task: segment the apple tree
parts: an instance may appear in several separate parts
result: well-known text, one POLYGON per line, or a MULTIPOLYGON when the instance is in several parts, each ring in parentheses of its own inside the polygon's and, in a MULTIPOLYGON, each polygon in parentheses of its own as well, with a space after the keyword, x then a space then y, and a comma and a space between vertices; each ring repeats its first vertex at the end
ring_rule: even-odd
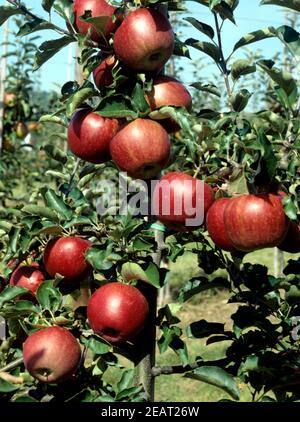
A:
MULTIPOLYGON (((19 203, 14 213, 1 215, 1 277, 0 312, 6 323, 6 335, 0 346, 0 391, 2 401, 153 401, 156 376, 176 374, 213 385, 227 393, 227 400, 240 400, 240 384, 248 387, 253 401, 298 401, 300 393, 298 340, 299 304, 299 260, 290 260, 279 279, 270 274, 266 266, 244 262, 244 257, 253 250, 275 247, 295 253, 300 252, 299 211, 299 96, 296 78, 268 58, 257 60, 235 59, 236 51, 255 42, 272 37, 284 43, 296 64, 300 40, 298 31, 288 26, 260 29, 237 40, 228 58, 223 51, 224 24, 234 23, 238 0, 198 0, 198 5, 213 13, 214 27, 191 16, 185 19, 194 28, 195 38, 179 40, 168 19, 168 11, 183 11, 186 2, 150 0, 145 2, 109 4, 104 0, 93 1, 75 0, 41 1, 46 17, 41 17, 17 0, 9 0, 10 6, 0 6, 0 23, 15 15, 24 22, 19 31, 24 35, 46 29, 59 33, 59 37, 43 42, 36 51, 34 69, 38 69, 69 43, 78 43, 82 54, 77 58, 83 70, 84 82, 69 81, 62 87, 59 108, 40 120, 58 124, 60 138, 67 134, 68 153, 54 137, 43 147, 53 162, 52 182, 34 187, 29 202, 19 203), (220 109, 192 108, 192 97, 182 83, 162 71, 172 54, 188 59, 195 48, 215 63, 224 81, 222 88, 194 80, 193 86, 203 97, 216 95, 220 109), (229 302, 237 304, 229 330, 223 323, 199 319, 182 328, 176 309, 204 291, 220 288, 228 290, 229 302), (160 264, 164 260, 174 262, 187 251, 195 253, 203 276, 185 280, 174 302, 157 309, 157 293, 168 281, 169 270, 160 264), (248 104, 252 94, 243 84, 245 75, 256 76, 259 72, 268 77, 273 101, 279 106, 277 112, 263 108, 253 113, 248 104), (190 354, 186 337, 194 343, 206 338, 207 347, 222 342, 227 345, 224 357, 211 360, 190 354), (165 366, 156 366, 155 355, 171 349, 176 354, 178 364, 165 366), (60 28, 48 18, 57 13, 67 23, 60 28), (195 219, 198 208, 203 219, 195 219)), ((278 4, 300 12, 300 1, 265 1, 261 4, 278 4)))

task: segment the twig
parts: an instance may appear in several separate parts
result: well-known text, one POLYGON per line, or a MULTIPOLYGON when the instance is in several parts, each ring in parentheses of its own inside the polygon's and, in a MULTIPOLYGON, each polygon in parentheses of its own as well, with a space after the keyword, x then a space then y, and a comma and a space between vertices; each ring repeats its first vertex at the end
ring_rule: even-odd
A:
MULTIPOLYGON (((226 61, 224 56, 223 49, 221 33, 221 29, 219 25, 218 17, 216 12, 213 12, 214 16, 216 29, 217 33, 218 43, 219 48, 221 57, 220 63, 220 67, 222 71, 224 77, 227 93, 230 100, 231 94, 232 94, 228 76, 229 74, 226 61)), ((232 107, 230 104, 230 108, 232 109, 232 107)))
POLYGON ((0 373, 7 372, 8 372, 16 368, 22 364, 23 362, 23 358, 20 358, 10 363, 1 369, 0 368, 0 373))
POLYGON ((215 366, 225 366, 229 361, 228 357, 220 360, 212 361, 208 361, 198 360, 191 364, 185 366, 181 365, 177 365, 157 366, 152 368, 152 373, 153 377, 164 375, 179 374, 183 374, 194 370, 201 367, 206 366, 214 365, 215 366))

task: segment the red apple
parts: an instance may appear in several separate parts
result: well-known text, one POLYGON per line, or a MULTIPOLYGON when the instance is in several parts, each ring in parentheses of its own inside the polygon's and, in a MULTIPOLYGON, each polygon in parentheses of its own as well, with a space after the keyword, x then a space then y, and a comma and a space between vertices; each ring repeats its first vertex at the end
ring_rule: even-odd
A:
POLYGON ((74 26, 77 31, 85 36, 91 29, 91 39, 101 45, 108 43, 108 39, 112 33, 114 33, 119 23, 118 19, 113 23, 113 15, 116 11, 116 7, 111 6, 106 0, 74 0, 73 7, 74 14, 75 20, 74 26), (86 11, 90 11, 93 18, 100 17, 107 17, 107 21, 104 22, 103 33, 98 33, 95 26, 91 23, 84 22, 79 18, 84 15, 86 11))
POLYGON ((289 223, 288 219, 285 214, 281 200, 279 196, 275 194, 252 194, 244 195, 231 199, 224 211, 224 220, 227 233, 232 242, 237 249, 245 252, 279 245, 283 239, 288 229, 289 223))
POLYGON ((90 325, 94 332, 101 336, 105 340, 113 344, 117 344, 131 340, 144 328, 149 312, 148 302, 142 293, 135 287, 116 282, 105 285, 98 289, 92 296, 88 304, 87 314, 90 325))
POLYGON ((16 102, 17 98, 17 95, 15 93, 9 92, 5 92, 4 96, 4 100, 3 101, 5 106, 10 107, 14 106, 16 102))
POLYGON ((28 289, 34 296, 38 288, 44 282, 46 278, 44 272, 40 268, 38 264, 33 263, 31 266, 23 265, 19 266, 12 274, 10 278, 10 285, 22 287, 28 289))
POLYGON ((283 251, 290 253, 300 253, 300 223, 297 223, 293 221, 291 221, 286 235, 283 241, 279 244, 278 248, 283 251))
POLYGON ((6 282, 5 284, 5 280, 4 277, 0 276, 0 293, 4 290, 6 282))
POLYGON ((195 229, 203 224, 207 212, 214 200, 214 194, 212 189, 209 185, 202 181, 180 172, 171 172, 162 177, 155 187, 153 194, 153 212, 159 219, 162 223, 169 227, 178 231, 186 231, 195 229))
POLYGON ((129 176, 139 179, 149 179, 157 175, 168 163, 170 156, 170 140, 167 133, 160 124, 152 120, 139 118, 128 124, 122 129, 117 134, 112 140, 110 144, 110 150, 112 158, 120 170, 127 172, 129 176))
MULTIPOLYGON (((160 108, 164 106, 168 106, 183 107, 187 109, 187 111, 191 111, 192 105, 192 97, 188 91, 181 82, 174 78, 167 76, 159 76, 153 79, 153 86, 151 91, 146 93, 146 96, 152 111, 160 108)), ((166 130, 170 133, 176 132, 180 130, 180 126, 171 118, 167 118, 165 119, 161 119, 160 122, 166 130)))
POLYGON ((93 76, 95 84, 99 90, 100 90, 112 84, 113 83, 113 79, 112 70, 116 64, 116 59, 114 55, 111 55, 107 57, 103 59, 103 60, 96 68, 93 72, 93 76))
POLYGON ((68 128, 68 144, 70 149, 74 155, 86 161, 96 164, 103 163, 110 160, 110 153, 109 146, 112 139, 119 129, 119 123, 117 119, 104 118, 98 114, 86 109, 81 109, 74 114, 68 128))
POLYGON ((59 274, 71 281, 78 278, 86 276, 87 271, 89 271, 90 267, 89 263, 86 261, 85 256, 86 251, 91 247, 91 242, 79 237, 63 237, 61 238, 54 238, 49 241, 44 252, 44 263, 46 271, 51 277, 55 277, 56 274, 59 274))
POLYGON ((160 70, 172 55, 174 48, 174 36, 172 28, 168 19, 159 12, 153 9, 145 8, 139 8, 128 15, 117 30, 114 37, 114 49, 117 57, 127 66, 139 72, 147 72, 160 70))
POLYGON ((206 224, 208 232, 215 245, 223 250, 231 252, 235 251, 236 249, 228 236, 225 228, 224 219, 224 211, 230 200, 230 198, 222 198, 215 201, 211 206, 208 211, 206 219, 206 224))
POLYGON ((38 380, 44 383, 57 383, 65 380, 71 377, 76 371, 79 365, 81 357, 81 351, 79 343, 73 335, 67 329, 60 327, 49 327, 36 332, 29 336, 23 345, 23 359, 26 368, 31 375, 38 380))

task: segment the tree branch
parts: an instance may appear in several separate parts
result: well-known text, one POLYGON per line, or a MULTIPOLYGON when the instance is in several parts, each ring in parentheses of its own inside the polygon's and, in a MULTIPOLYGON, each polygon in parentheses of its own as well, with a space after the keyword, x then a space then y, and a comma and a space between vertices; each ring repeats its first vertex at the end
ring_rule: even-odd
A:
POLYGON ((205 362, 201 359, 196 361, 193 363, 189 365, 184 366, 182 365, 176 365, 156 366, 152 368, 152 376, 155 377, 163 375, 185 374, 186 373, 194 370, 201 367, 206 366, 211 366, 211 365, 223 367, 230 362, 228 358, 218 360, 214 361, 209 361, 205 362))

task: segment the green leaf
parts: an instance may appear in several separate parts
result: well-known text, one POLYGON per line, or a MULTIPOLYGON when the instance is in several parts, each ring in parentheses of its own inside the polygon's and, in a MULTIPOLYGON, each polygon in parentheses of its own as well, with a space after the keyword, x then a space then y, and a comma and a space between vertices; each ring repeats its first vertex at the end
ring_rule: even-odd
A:
POLYGON ((35 62, 33 70, 37 70, 46 62, 51 58, 63 48, 68 45, 72 42, 74 42, 73 38, 69 36, 63 36, 61 38, 44 42, 40 45, 36 54, 35 58, 35 62))
POLYGON ((143 114, 148 113, 151 111, 150 107, 147 101, 146 102, 145 94, 143 89, 139 83, 137 83, 133 91, 131 98, 132 103, 136 111, 143 114))
POLYGON ((109 19, 109 16, 103 16, 91 17, 89 12, 86 12, 84 15, 79 17, 79 21, 80 20, 86 23, 92 24, 94 28, 97 32, 98 34, 103 36, 103 42, 106 43, 106 39, 104 35, 104 31, 106 26, 109 19))
POLYGON ((231 68, 231 75, 233 80, 235 81, 239 79, 242 76, 253 73, 256 71, 256 65, 251 63, 249 60, 241 59, 234 62, 231 68))
POLYGON ((261 5, 275 5, 284 7, 300 12, 300 0, 261 0, 261 5))
POLYGON ((185 43, 181 41, 178 37, 175 36, 175 41, 173 55, 181 57, 185 57, 191 59, 189 50, 185 43))
POLYGON ((73 211, 67 206, 61 197, 57 195, 55 191, 53 189, 49 189, 44 192, 42 192, 46 202, 46 205, 53 210, 57 212, 58 216, 60 216, 66 219, 70 219, 73 215, 73 211))
POLYGON ((117 262, 122 259, 120 255, 113 252, 113 248, 111 244, 107 249, 102 250, 95 247, 89 248, 86 254, 86 258, 93 267, 94 268, 100 271, 103 270, 108 270, 112 268, 115 264, 117 262))
POLYGON ((39 303, 42 307, 43 308, 48 310, 55 311, 54 312, 60 309, 62 302, 62 296, 60 292, 57 288, 54 287, 54 281, 50 280, 51 281, 44 281, 38 288, 36 296, 39 303))
POLYGON ((273 67, 274 62, 266 60, 259 60, 257 63, 271 78, 275 83, 279 85, 279 87, 283 89, 286 93, 288 95, 292 94, 296 89, 297 92, 297 86, 295 81, 291 73, 286 71, 282 71, 278 69, 273 67))
POLYGON ((191 86, 200 91, 209 93, 214 95, 218 97, 221 97, 221 92, 220 94, 219 88, 212 84, 203 84, 200 82, 194 82, 196 83, 192 83, 191 86))
POLYGON ((237 50, 239 48, 244 47, 252 43, 276 36, 276 34, 274 28, 270 27, 269 27, 252 32, 245 35, 236 43, 234 47, 233 52, 237 50))
POLYGON ((230 101, 234 110, 234 111, 239 112, 243 111, 247 105, 249 100, 252 95, 247 89, 243 89, 232 95, 230 99, 230 101))
POLYGON ((283 197, 283 201, 285 213, 291 220, 297 221, 297 210, 298 212, 297 205, 294 203, 293 199, 289 196, 284 198, 283 197))
POLYGON ((224 324, 211 322, 207 322, 206 320, 199 320, 201 321, 194 322, 191 324, 186 328, 187 336, 190 338, 204 338, 209 336, 212 334, 223 334, 224 332, 224 324))
POLYGON ((133 369, 129 369, 124 371, 123 372, 121 378, 117 385, 117 392, 118 394, 122 392, 123 390, 127 390, 133 382, 135 374, 135 370, 133 369))
POLYGON ((0 26, 9 18, 12 16, 22 14, 24 14, 24 12, 20 9, 16 7, 4 6, 0 6, 0 26))
POLYGON ((55 0, 54 4, 54 8, 57 13, 66 21, 72 21, 73 11, 73 2, 72 2, 68 0, 55 0))
POLYGON ((205 23, 201 22, 196 19, 192 17, 186 17, 188 18, 184 18, 184 20, 190 23, 199 31, 203 33, 209 37, 209 38, 213 39, 215 34, 213 28, 205 23))
POLYGON ((39 122, 44 123, 53 123, 61 125, 65 127, 69 126, 68 125, 63 119, 55 115, 47 114, 49 115, 43 115, 39 120, 39 122))
POLYGON ((20 396, 18 397, 14 400, 12 401, 15 402, 35 402, 35 403, 39 401, 33 398, 34 397, 26 396, 20 396))
POLYGON ((17 286, 15 287, 10 286, 6 286, 6 288, 1 292, 0 297, 0 308, 6 303, 18 297, 27 293, 28 293, 28 290, 17 286))
POLYGON ((22 208, 22 212, 27 213, 25 214, 35 215, 37 216, 46 218, 52 221, 56 221, 57 222, 59 220, 57 214, 50 209, 51 208, 41 206, 33 205, 27 205, 22 208))
POLYGON ((300 35, 298 31, 297 31, 293 28, 289 26, 284 25, 276 29, 276 32, 279 39, 287 46, 291 53, 295 56, 299 56, 300 54, 300 35))
POLYGON ((103 355, 109 352, 111 348, 111 346, 103 340, 98 337, 94 336, 87 338, 83 338, 82 337, 81 342, 85 345, 93 352, 97 355, 103 355))
MULTIPOLYGON (((10 393, 20 389, 22 387, 12 384, 7 381, 6 381, 1 378, 0 379, 0 392, 3 393, 10 393)), ((1 9, 0 11, 1 13, 1 9)))
POLYGON ((208 281, 208 279, 204 277, 200 277, 202 278, 197 278, 190 281, 180 290, 178 299, 180 303, 182 303, 186 301, 195 295, 204 291, 207 290, 220 287, 227 288, 228 286, 228 281, 225 279, 221 278, 217 278, 212 281, 208 281))
POLYGON ((160 276, 159 271, 157 267, 154 263, 147 264, 142 267, 141 265, 134 263, 127 262, 122 267, 121 274, 124 280, 128 281, 135 280, 140 280, 149 283, 158 288, 160 287, 160 276))
POLYGON ((62 150, 55 146, 51 144, 48 144, 43 147, 49 157, 62 164, 66 164, 68 160, 67 155, 62 150))
POLYGON ((8 221, 0 220, 0 229, 7 233, 11 230, 12 226, 13 226, 12 223, 6 222, 8 221))
POLYGON ((234 400, 239 400, 240 396, 240 391, 238 386, 236 382, 232 376, 228 374, 225 370, 215 366, 205 366, 198 368, 193 371, 186 374, 185 375, 186 378, 194 379, 212 385, 221 389, 230 395, 234 400))
POLYGON ((247 179, 245 175, 244 169, 235 169, 232 174, 229 180, 228 187, 228 193, 232 196, 238 194, 247 194, 249 193, 247 179))
POLYGON ((199 41, 192 38, 189 38, 184 42, 188 45, 206 54, 212 58, 217 64, 219 64, 221 60, 221 52, 219 48, 213 44, 208 42, 199 41))
POLYGON ((29 35, 37 31, 46 30, 53 30, 55 29, 55 25, 50 22, 47 21, 39 18, 37 18, 30 20, 26 21, 26 23, 20 27, 17 36, 23 37, 24 36, 29 35))
POLYGON ((118 118, 125 118, 129 117, 135 120, 138 116, 138 113, 132 109, 132 105, 129 99, 123 95, 119 94, 104 98, 100 103, 97 109, 98 114, 104 117, 113 118, 113 117, 118 118))
POLYGON ((89 87, 85 88, 83 88, 79 90, 73 95, 68 99, 66 108, 67 116, 71 117, 74 112, 87 100, 95 96, 98 96, 98 92, 94 89, 89 87))
POLYGON ((49 13, 50 13, 51 9, 52 8, 55 1, 56 0, 42 0, 42 6, 45 11, 49 13))

